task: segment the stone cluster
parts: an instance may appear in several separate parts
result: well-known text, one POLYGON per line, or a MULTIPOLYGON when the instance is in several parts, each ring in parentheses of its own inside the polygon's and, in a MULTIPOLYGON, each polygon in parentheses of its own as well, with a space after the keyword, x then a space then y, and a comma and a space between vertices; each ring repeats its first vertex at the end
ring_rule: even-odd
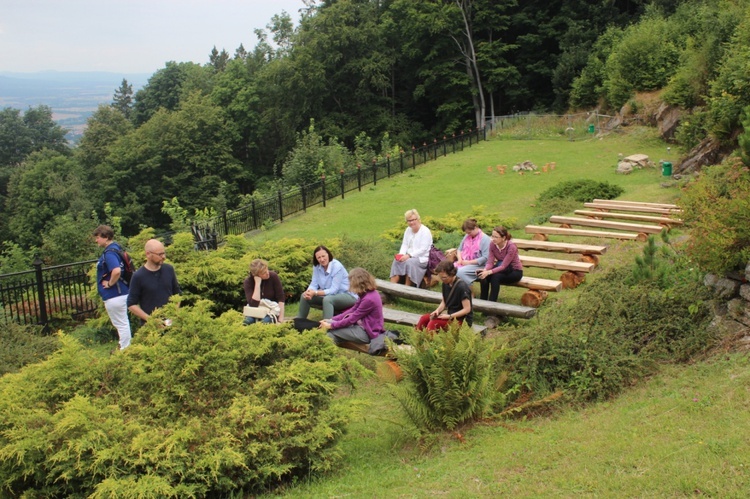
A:
POLYGON ((719 305, 715 308, 715 316, 712 326, 720 328, 725 335, 738 338, 745 347, 750 348, 750 262, 743 272, 731 273, 722 277, 712 274, 706 274, 704 284, 712 289, 719 305))

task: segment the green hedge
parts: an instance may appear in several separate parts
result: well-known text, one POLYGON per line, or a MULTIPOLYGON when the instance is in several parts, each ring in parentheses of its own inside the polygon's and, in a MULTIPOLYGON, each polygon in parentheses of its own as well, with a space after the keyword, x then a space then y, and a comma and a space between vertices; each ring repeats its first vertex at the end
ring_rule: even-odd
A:
POLYGON ((48 360, 0 378, 0 497, 214 497, 250 493, 291 478, 330 469, 339 459, 338 441, 351 411, 346 403, 334 398, 343 364, 329 339, 319 334, 301 335, 287 327, 278 325, 242 327, 239 312, 229 312, 215 319, 210 315, 210 303, 202 300, 193 307, 166 306, 162 314, 173 319, 173 325, 166 329, 156 317, 140 330, 133 344, 126 350, 103 358, 68 336, 62 338, 63 347, 48 360))

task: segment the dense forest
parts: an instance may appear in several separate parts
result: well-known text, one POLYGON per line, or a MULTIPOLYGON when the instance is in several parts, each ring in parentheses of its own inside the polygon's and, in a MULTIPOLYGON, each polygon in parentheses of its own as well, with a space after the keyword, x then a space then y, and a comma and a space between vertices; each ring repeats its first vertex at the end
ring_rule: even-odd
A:
POLYGON ((257 30, 254 48, 237 47, 231 55, 226 49, 208 48, 205 63, 168 61, 136 94, 126 80, 114 93, 111 105, 100 107, 90 119, 83 137, 74 149, 65 142, 63 129, 54 123, 48 106, 21 110, 6 108, 0 112, 0 231, 3 241, 0 272, 26 268, 31 255, 39 254, 48 263, 73 261, 91 255, 90 230, 100 222, 110 223, 127 236, 147 225, 164 231, 178 220, 235 208, 255 196, 305 182, 444 135, 484 126, 492 117, 517 112, 562 113, 579 109, 619 112, 625 105, 634 110, 636 93, 660 91, 660 100, 685 111, 675 138, 685 151, 710 138, 731 145, 748 116, 750 101, 750 3, 746 0, 678 0, 585 2, 580 0, 527 1, 501 0, 307 0, 297 19, 283 12, 271 18, 266 30, 257 30))

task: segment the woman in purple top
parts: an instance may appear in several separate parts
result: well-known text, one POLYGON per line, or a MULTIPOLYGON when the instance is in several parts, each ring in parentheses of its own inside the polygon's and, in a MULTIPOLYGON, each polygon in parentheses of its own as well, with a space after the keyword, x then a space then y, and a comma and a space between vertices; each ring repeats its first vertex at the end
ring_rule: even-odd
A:
POLYGON ((320 322, 321 328, 326 329, 329 337, 338 345, 342 342, 347 341, 356 343, 369 344, 372 339, 376 338, 385 332, 382 301, 377 289, 374 277, 364 269, 359 267, 351 270, 349 274, 350 291, 358 295, 359 299, 354 306, 342 313, 334 316, 330 319, 325 319, 320 322))
POLYGON ((517 246, 511 241, 512 237, 504 227, 498 226, 493 229, 491 237, 490 254, 483 271, 478 271, 478 277, 480 281, 480 299, 496 302, 499 294, 500 284, 512 284, 518 282, 523 276, 523 267, 519 257, 517 246))

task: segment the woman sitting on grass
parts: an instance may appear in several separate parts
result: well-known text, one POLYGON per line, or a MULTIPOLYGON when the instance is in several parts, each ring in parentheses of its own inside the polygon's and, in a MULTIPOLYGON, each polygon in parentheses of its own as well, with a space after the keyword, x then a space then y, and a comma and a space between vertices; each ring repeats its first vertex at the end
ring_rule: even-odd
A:
POLYGON ((512 284, 518 282, 523 276, 523 268, 516 245, 511 241, 512 237, 504 227, 498 226, 493 229, 491 237, 490 255, 488 259, 484 270, 477 274, 480 281, 480 299, 496 302, 499 294, 500 284, 512 284))
POLYGON ((442 283, 442 300, 434 311, 421 317, 416 326, 417 330, 427 329, 428 331, 445 330, 453 319, 471 326, 473 322, 472 299, 470 286, 464 281, 457 277, 457 270, 452 261, 444 260, 436 266, 435 271, 442 283))
POLYGON ((364 344, 369 344, 372 340, 385 333, 382 301, 377 289, 374 277, 365 269, 357 267, 349 273, 350 291, 358 295, 359 299, 353 307, 338 315, 334 316, 329 320, 324 319, 320 323, 320 327, 326 330, 328 335, 338 347, 343 341, 364 344))

